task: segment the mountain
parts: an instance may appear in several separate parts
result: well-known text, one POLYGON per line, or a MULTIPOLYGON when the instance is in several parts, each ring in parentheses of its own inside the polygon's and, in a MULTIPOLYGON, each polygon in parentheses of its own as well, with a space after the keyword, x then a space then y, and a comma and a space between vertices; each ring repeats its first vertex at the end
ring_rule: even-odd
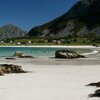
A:
POLYGON ((50 37, 48 36, 55 37, 62 37, 70 35, 74 36, 76 35, 80 37, 95 36, 100 36, 100 0, 81 0, 79 1, 67 12, 61 16, 43 25, 32 28, 28 33, 27 36, 43 37, 47 36, 50 37))
POLYGON ((0 39, 9 38, 13 38, 22 37, 26 35, 24 34, 28 33, 22 30, 16 26, 11 24, 7 24, 9 25, 6 25, 2 27, 0 27, 0 39))

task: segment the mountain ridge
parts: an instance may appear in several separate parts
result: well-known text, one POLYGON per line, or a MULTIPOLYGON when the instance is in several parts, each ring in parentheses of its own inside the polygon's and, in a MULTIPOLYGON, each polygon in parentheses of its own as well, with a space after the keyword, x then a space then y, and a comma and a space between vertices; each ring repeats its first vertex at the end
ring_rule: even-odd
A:
POLYGON ((77 35, 81 37, 85 37, 86 35, 86 37, 90 34, 95 34, 96 36, 100 36, 100 0, 81 0, 79 1, 73 6, 72 7, 70 10, 61 16, 43 25, 32 28, 28 33, 27 36, 40 37, 47 37, 45 36, 52 37, 64 37, 70 35, 68 34, 75 36, 73 35, 77 35))
POLYGON ((1 27, 0 28, 0 39, 9 38, 16 38, 25 36, 25 34, 28 34, 26 33, 28 32, 24 31, 18 27, 12 24, 7 24, 1 27))

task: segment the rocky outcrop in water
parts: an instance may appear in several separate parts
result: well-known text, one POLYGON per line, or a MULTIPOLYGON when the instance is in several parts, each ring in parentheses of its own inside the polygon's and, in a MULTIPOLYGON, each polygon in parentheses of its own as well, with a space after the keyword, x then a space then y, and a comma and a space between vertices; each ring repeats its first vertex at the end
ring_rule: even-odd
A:
POLYGON ((4 59, 11 60, 15 60, 15 58, 9 57, 8 57, 4 59))
POLYGON ((85 56, 79 54, 72 50, 57 50, 55 53, 55 58, 64 58, 68 59, 77 58, 84 58, 85 56))
POLYGON ((13 56, 17 57, 21 57, 25 55, 20 51, 16 51, 14 55, 13 56))
POLYGON ((10 73, 25 73, 25 72, 22 68, 21 66, 12 64, 0 64, 0 75, 2 75, 10 73))
POLYGON ((20 58, 33 58, 33 56, 27 55, 26 56, 23 52, 19 51, 16 51, 14 55, 13 56, 20 58))

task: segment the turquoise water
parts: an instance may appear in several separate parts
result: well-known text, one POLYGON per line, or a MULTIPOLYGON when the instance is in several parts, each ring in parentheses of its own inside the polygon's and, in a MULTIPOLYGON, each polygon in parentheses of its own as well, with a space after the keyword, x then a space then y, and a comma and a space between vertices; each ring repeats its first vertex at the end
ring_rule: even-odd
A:
MULTIPOLYGON (((59 47, 60 48, 52 47, 0 47, 0 57, 13 56, 16 51, 20 51, 27 55, 30 55, 36 57, 54 57, 55 53, 56 50, 61 49, 63 49, 59 47)), ((88 53, 94 51, 91 49, 87 49, 83 48, 85 49, 81 48, 63 48, 64 49, 69 49, 74 50, 79 53, 88 53)))
POLYGON ((12 60, 6 60, 7 62, 12 63, 20 62, 24 63, 28 64, 27 63, 35 65, 100 65, 100 48, 62 48, 58 47, 60 48, 56 47, 0 47, 0 58, 1 62, 5 62, 5 57, 8 57, 13 56, 16 51, 20 51, 27 55, 30 55, 36 58, 34 59, 21 59, 19 60, 20 59, 12 60), (81 54, 86 54, 86 58, 84 59, 72 59, 74 60, 70 59, 54 59, 55 55, 55 51, 60 49, 70 49, 75 51, 81 54), (95 52, 98 51, 97 53, 95 52))

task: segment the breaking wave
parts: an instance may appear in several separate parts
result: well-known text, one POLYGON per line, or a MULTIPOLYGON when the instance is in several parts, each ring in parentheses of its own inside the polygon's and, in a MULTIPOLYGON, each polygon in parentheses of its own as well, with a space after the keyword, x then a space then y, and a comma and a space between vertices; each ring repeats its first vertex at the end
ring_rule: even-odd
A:
POLYGON ((84 53, 81 55, 90 55, 98 53, 98 51, 96 50, 93 51, 88 53, 84 53))

